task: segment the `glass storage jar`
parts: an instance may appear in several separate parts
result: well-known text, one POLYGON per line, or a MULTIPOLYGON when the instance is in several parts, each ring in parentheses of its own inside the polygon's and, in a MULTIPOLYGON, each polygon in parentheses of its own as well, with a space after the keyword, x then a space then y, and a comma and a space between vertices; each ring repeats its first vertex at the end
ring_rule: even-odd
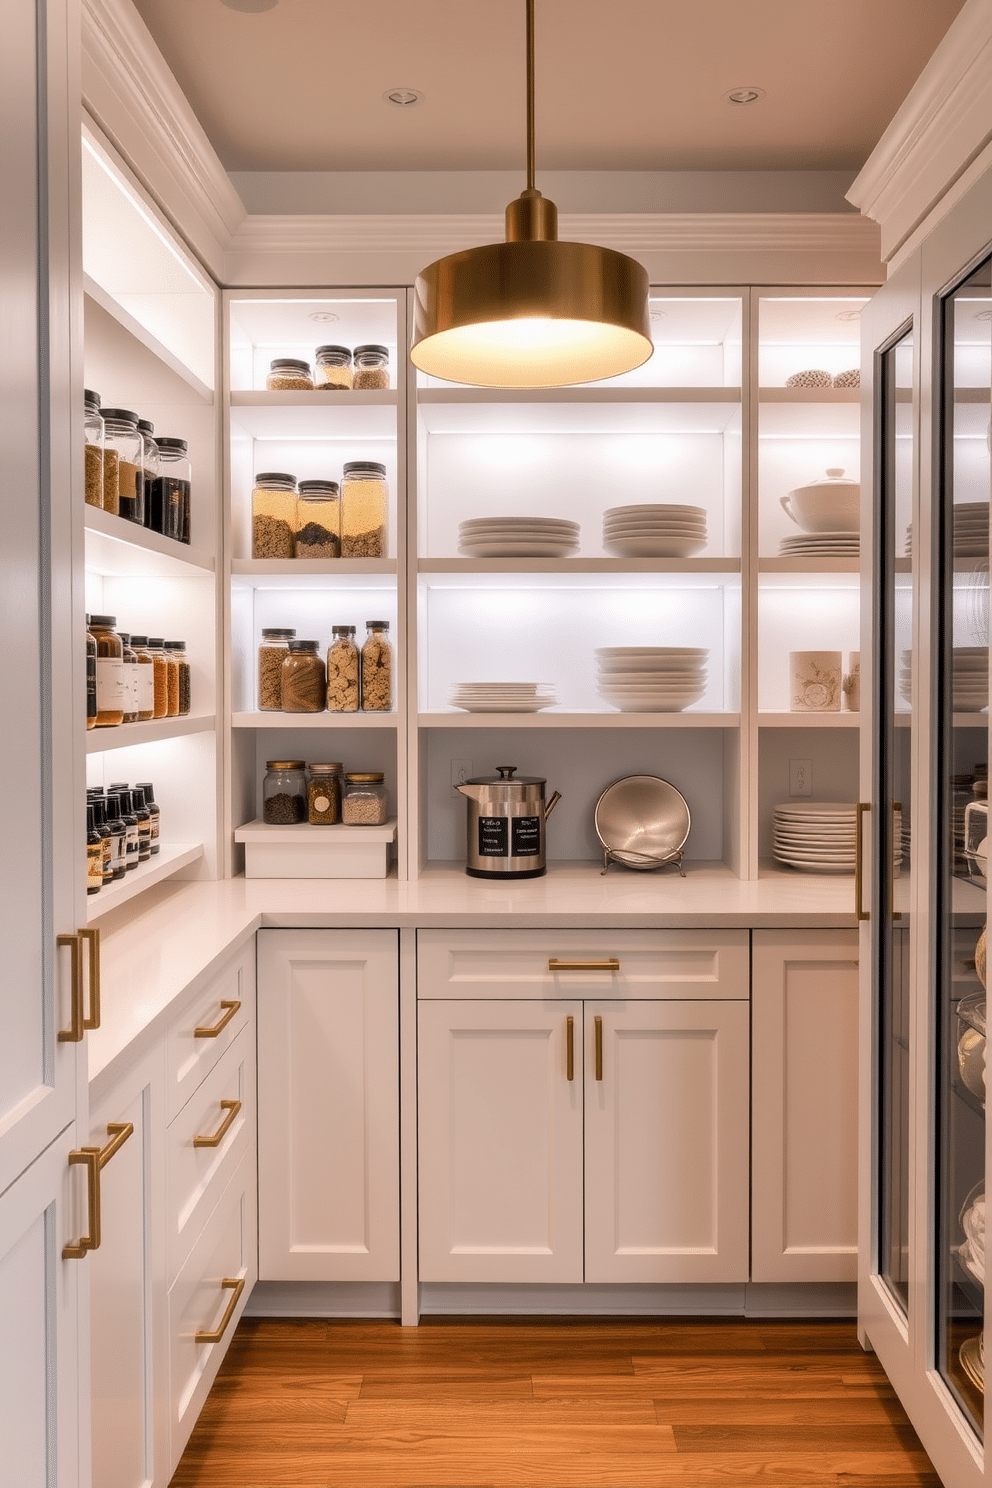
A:
POLYGON ((159 437, 156 441, 158 460, 158 473, 154 484, 150 525, 152 529, 176 541, 183 541, 184 512, 189 512, 191 471, 187 440, 170 437, 159 437))
POLYGON ((383 772, 353 772, 345 774, 342 798, 342 823, 346 825, 381 825, 387 821, 388 801, 383 772))
POLYGON ((388 365, 388 348, 382 345, 368 344, 354 348, 354 388, 367 390, 388 389, 390 384, 388 365))
POLYGON ((386 519, 387 491, 385 465, 372 461, 352 461, 344 464, 341 488, 341 556, 345 558, 380 558, 386 556, 386 519))
POLYGON ((154 426, 150 420, 138 419, 138 430, 142 437, 143 497, 141 523, 146 528, 150 528, 150 509, 155 481, 158 475, 159 460, 157 443, 154 437, 154 426))
POLYGON ((252 498, 252 557, 256 559, 293 559, 295 550, 297 483, 293 475, 281 472, 265 472, 255 476, 252 498))
POLYGON ((340 557, 340 489, 337 482, 329 480, 308 480, 299 482, 296 519, 295 558, 331 559, 340 557))
POLYGON ((116 631, 116 617, 109 615, 91 615, 89 629, 97 644, 97 704, 96 727, 120 726, 124 718, 125 688, 123 645, 116 631))
POLYGON ((272 360, 266 380, 266 388, 270 391, 312 390, 314 385, 309 362, 300 359, 288 358, 277 358, 272 360))
POLYGON ((137 702, 138 698, 138 661, 137 656, 130 643, 130 633, 118 632, 122 645, 122 655, 124 675, 123 723, 138 722, 137 702))
POLYGON ((340 821, 341 797, 341 779, 342 763, 312 763, 308 765, 309 776, 307 787, 308 821, 311 825, 335 824, 340 821))
POLYGON ((353 385, 352 358, 350 349, 342 346, 326 345, 317 348, 315 354, 315 385, 318 390, 350 390, 353 385))
POLYGON ((158 719, 168 716, 168 687, 169 665, 164 646, 164 637, 148 637, 147 649, 153 660, 153 718, 158 719))
POLYGON ((326 693, 326 706, 329 711, 344 712, 358 712, 360 700, 360 655, 354 639, 355 626, 337 625, 332 627, 333 640, 327 654, 326 693))
POLYGON ((326 679, 324 662, 318 653, 318 641, 294 639, 288 642, 288 654, 281 665, 281 686, 282 712, 309 713, 325 711, 326 679))
POLYGON ((137 426, 138 415, 125 409, 103 409, 105 436, 104 461, 104 508, 133 522, 139 502, 143 513, 143 442, 137 426))
POLYGON ((170 663, 170 716, 173 716, 171 708, 171 668, 175 663, 176 673, 176 699, 177 705, 176 716, 188 716, 191 708, 191 674, 185 640, 170 640, 165 642, 165 647, 170 663))
POLYGON ((113 877, 112 864, 112 841, 110 831, 106 824, 106 801, 101 788, 94 788, 87 791, 87 803, 93 807, 95 829, 101 840, 102 847, 101 858, 102 886, 110 885, 113 877))
POLYGON ((367 620, 367 637, 362 647, 361 662, 361 710, 366 711, 389 711, 392 705, 392 687, 393 659, 392 650, 388 637, 388 622, 384 620, 367 620))
POLYGON ((100 395, 91 390, 84 390, 85 481, 85 504, 103 508, 104 502, 104 423, 100 407, 100 395))
POLYGON ((289 825, 305 822, 307 814, 307 798, 305 772, 305 762, 301 760, 267 761, 262 791, 263 802, 262 821, 274 825, 289 825))
POLYGON ((130 645, 135 654, 137 662, 137 699, 138 721, 148 721, 154 717, 154 659, 148 648, 148 636, 132 634, 130 638, 130 645))
POLYGON ((97 697, 97 643, 89 628, 91 617, 86 614, 86 692, 87 700, 86 727, 88 731, 95 727, 98 710, 97 697))
POLYGON ((288 642, 295 638, 296 632, 294 628, 267 627, 262 629, 262 640, 258 649, 258 687, 257 706, 260 711, 281 711, 282 664, 288 655, 288 642))

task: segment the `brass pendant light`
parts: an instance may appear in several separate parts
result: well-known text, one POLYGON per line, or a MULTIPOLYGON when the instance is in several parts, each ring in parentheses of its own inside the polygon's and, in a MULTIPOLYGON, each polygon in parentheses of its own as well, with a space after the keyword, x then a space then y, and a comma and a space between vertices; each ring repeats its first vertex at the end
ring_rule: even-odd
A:
POLYGON ((534 0, 526 0, 527 50, 527 188, 506 208, 506 241, 465 250, 437 260, 422 271, 415 283, 414 330, 411 359, 422 372, 450 381, 496 387, 555 387, 609 378, 638 367, 653 354, 649 330, 647 272, 638 262, 614 250, 557 239, 557 207, 535 190, 534 105, 534 0))

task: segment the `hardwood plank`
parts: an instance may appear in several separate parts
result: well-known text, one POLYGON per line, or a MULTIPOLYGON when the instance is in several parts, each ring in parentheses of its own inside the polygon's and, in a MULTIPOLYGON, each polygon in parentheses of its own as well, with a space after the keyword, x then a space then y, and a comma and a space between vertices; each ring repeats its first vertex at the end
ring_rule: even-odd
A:
POLYGON ((725 1453, 738 1451, 752 1453, 759 1450, 770 1456, 805 1446, 811 1451, 851 1450, 903 1451, 909 1454, 921 1447, 912 1426, 906 1424, 894 1425, 888 1422, 853 1426, 841 1423, 832 1426, 794 1425, 764 1426, 756 1423, 742 1426, 720 1425, 673 1425, 673 1431, 679 1452, 725 1453))
POLYGON ((494 1401, 490 1398, 476 1398, 468 1400, 442 1399, 434 1402, 428 1413, 421 1402, 405 1400, 368 1400, 364 1398, 347 1405, 347 1423, 349 1427, 378 1422, 399 1426, 429 1423, 431 1430, 464 1429, 468 1427, 515 1430, 522 1420, 529 1426, 591 1425, 666 1425, 657 1418, 654 1402, 647 1400, 621 1400, 585 1396, 579 1399, 556 1399, 517 1401, 494 1401))
POLYGON ((742 1392, 735 1397, 704 1396, 656 1399, 654 1405, 658 1421, 676 1427, 710 1427, 716 1429, 751 1426, 800 1428, 807 1435, 825 1431, 832 1442, 840 1440, 844 1427, 873 1428, 886 1420, 877 1402, 872 1400, 852 1400, 844 1394, 815 1398, 805 1394, 785 1399, 781 1395, 761 1396, 742 1392))

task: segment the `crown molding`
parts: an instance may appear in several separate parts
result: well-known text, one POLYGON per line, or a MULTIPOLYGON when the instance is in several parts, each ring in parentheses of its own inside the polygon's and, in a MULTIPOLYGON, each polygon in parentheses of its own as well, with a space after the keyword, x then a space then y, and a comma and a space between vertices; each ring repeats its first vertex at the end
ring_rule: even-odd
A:
POLYGON ((880 223, 882 256, 888 263, 934 208, 947 188, 961 175, 992 140, 992 0, 967 0, 848 192, 848 198, 862 213, 880 223))

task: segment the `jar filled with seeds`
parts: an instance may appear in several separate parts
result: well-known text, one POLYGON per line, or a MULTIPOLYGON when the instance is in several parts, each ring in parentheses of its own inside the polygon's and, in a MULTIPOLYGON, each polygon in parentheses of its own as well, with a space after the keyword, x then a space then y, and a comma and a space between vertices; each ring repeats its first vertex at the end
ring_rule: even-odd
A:
POLYGON ((388 365, 388 348, 382 345, 368 344, 354 348, 354 388, 369 390, 388 389, 390 384, 388 365))
POLYGON ((162 647, 167 664, 166 681, 166 717, 176 717, 179 713, 179 666, 178 657, 174 648, 177 643, 163 639, 162 647))
POLYGON ((293 628, 268 627, 262 629, 262 640, 258 649, 258 689, 257 706, 260 711, 282 711, 282 663, 289 654, 288 643, 295 638, 296 632, 293 628))
POLYGON ((326 681, 324 662, 318 653, 318 641, 294 639, 288 642, 288 654, 281 665, 281 684, 282 712, 311 713, 325 711, 326 681))
POLYGON ((100 394, 90 390, 84 390, 85 479, 85 504, 103 508, 104 502, 104 446, 105 438, 104 423, 100 408, 100 394))
POLYGON ((164 646, 164 637, 148 637, 147 649, 153 660, 153 718, 158 719, 168 716, 168 693, 169 665, 164 646))
POLYGON ((130 633, 118 632, 122 645, 122 656, 124 671, 124 680, 123 723, 138 722, 138 663, 137 656, 130 644, 130 633))
POLYGON ((290 559, 294 558, 297 497, 297 485, 295 476, 280 472, 267 472, 256 475, 252 497, 252 557, 256 559, 290 559))
POLYGON ((309 776, 307 786, 308 822, 315 825, 334 824, 340 822, 341 796, 341 762, 329 763, 312 763, 308 765, 309 776))
POLYGON ((277 358, 272 361, 266 380, 266 389, 272 391, 313 390, 313 381, 310 366, 307 361, 291 358, 277 358))
POLYGON ((387 490, 384 464, 372 461, 345 462, 341 487, 341 556, 345 558, 380 558, 386 556, 386 520, 387 490))
POLYGON ((383 620, 366 620, 367 637, 362 647, 361 660, 361 710, 366 711, 389 711, 392 705, 393 653, 388 637, 388 622, 383 620))
POLYGON ((130 644, 137 660, 137 697, 138 721, 148 721, 154 718, 154 658, 148 647, 148 637, 144 635, 131 634, 130 644))
POLYGON ((326 345, 317 348, 315 354, 315 385, 318 390, 350 390, 353 385, 352 356, 349 348, 333 345, 326 345))
POLYGON ((136 413, 121 409, 103 409, 105 435, 104 464, 104 508, 133 522, 139 505, 143 515, 143 446, 136 413))
POLYGON ((340 557, 340 490, 337 482, 329 480, 309 480, 299 482, 296 521, 295 558, 328 559, 340 557))
POLYGON ((125 683, 122 642, 116 631, 116 617, 109 615, 90 615, 89 629, 97 644, 97 710, 95 727, 106 727, 120 725, 124 719, 125 683))
POLYGON ((342 823, 346 825, 382 825, 388 820, 388 799, 383 772, 353 772, 345 775, 342 798, 342 823))
MULTIPOLYGON (((187 716, 191 709, 191 671, 185 640, 172 640, 164 642, 170 665, 170 690, 172 679, 171 669, 174 663, 176 669, 177 709, 176 716, 187 716)), ((171 689, 170 692, 170 716, 173 716, 171 712, 171 689)))
POLYGON ((191 471, 186 440, 170 437, 161 437, 156 440, 158 471, 154 482, 149 525, 152 529, 176 541, 182 541, 184 514, 189 509, 191 471))
POLYGON ((307 814, 307 796, 305 772, 305 762, 301 760, 268 761, 262 787, 263 805, 262 811, 263 821, 273 825, 289 825, 305 822, 307 814))
POLYGON ((326 706, 329 711, 344 712, 358 712, 360 701, 360 654, 354 639, 355 626, 338 625, 332 627, 333 640, 327 654, 326 706))
POLYGON ((151 421, 139 418, 138 429, 142 437, 143 453, 143 500, 142 525, 149 529, 151 525, 151 503, 156 480, 159 472, 158 446, 154 436, 154 427, 151 421))

